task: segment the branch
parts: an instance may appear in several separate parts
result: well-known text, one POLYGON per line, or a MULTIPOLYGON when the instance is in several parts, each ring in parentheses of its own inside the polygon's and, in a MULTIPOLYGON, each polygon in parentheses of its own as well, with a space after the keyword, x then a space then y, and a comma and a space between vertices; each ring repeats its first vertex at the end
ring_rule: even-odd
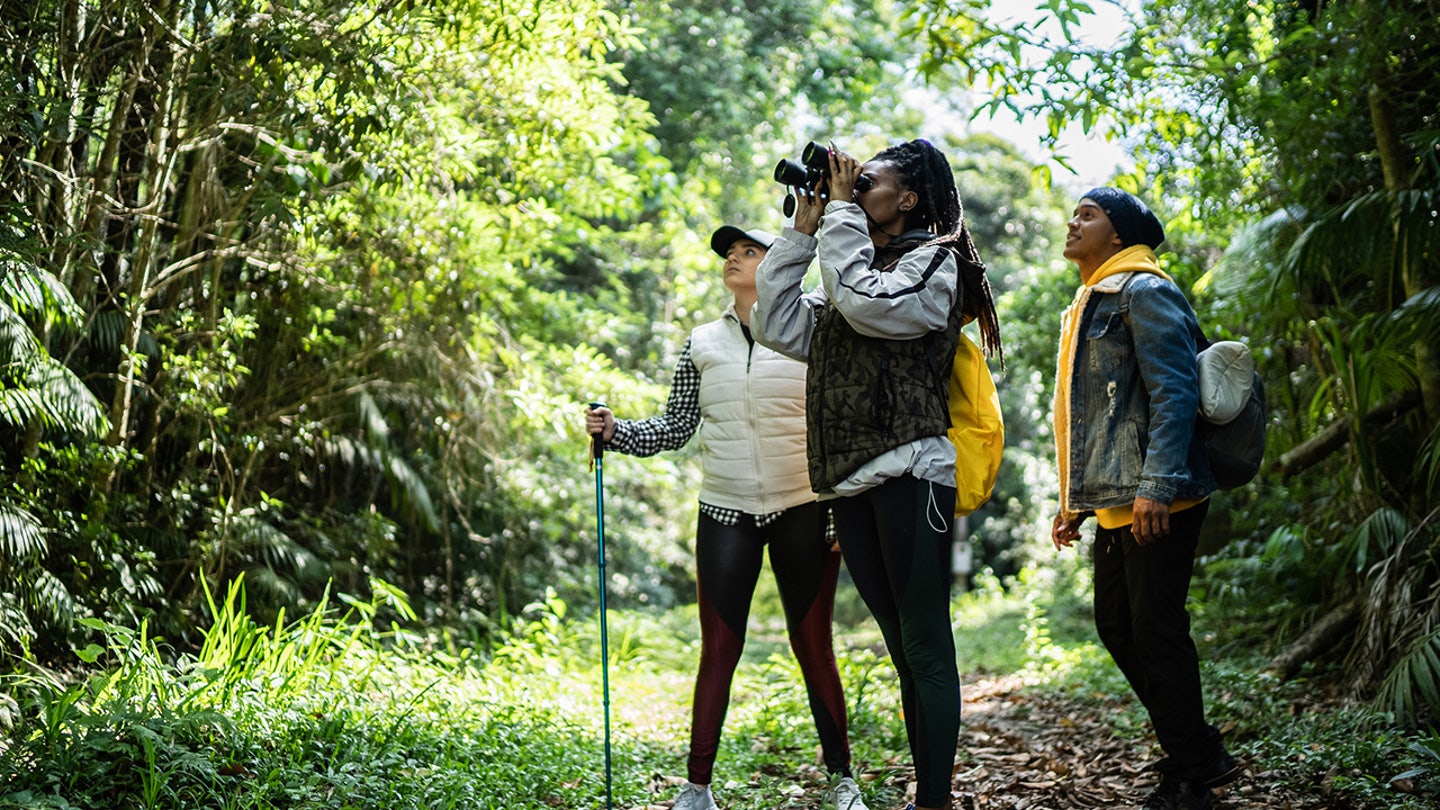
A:
POLYGON ((1351 601, 1336 607, 1317 621, 1297 639, 1268 663, 1264 671, 1287 680, 1295 675, 1304 663, 1315 658, 1335 645, 1355 624, 1360 612, 1358 602, 1351 601))
MULTIPOLYGON (((1333 423, 1309 439, 1280 456, 1278 464, 1282 479, 1287 479, 1321 462, 1349 441, 1351 430, 1351 420, 1342 419, 1333 423)), ((1419 390, 1410 389, 1393 395, 1366 414, 1362 420, 1365 428, 1372 428, 1390 421, 1419 404, 1421 398, 1419 390)))

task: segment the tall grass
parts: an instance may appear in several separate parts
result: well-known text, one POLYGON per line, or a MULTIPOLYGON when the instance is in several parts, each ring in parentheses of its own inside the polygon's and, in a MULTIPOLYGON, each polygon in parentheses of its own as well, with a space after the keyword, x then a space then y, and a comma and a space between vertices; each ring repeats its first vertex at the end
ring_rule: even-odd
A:
MULTIPOLYGON (((100 671, 72 684, 42 672, 10 677, 5 690, 17 697, 19 720, 0 745, 0 807, 71 808, 266 808, 299 807, 372 808, 500 808, 592 805, 604 788, 594 769, 592 723, 576 721, 565 708, 563 679, 546 672, 551 663, 536 657, 509 677, 489 677, 486 664, 470 651, 433 649, 395 629, 376 625, 382 608, 409 613, 402 597, 380 582, 368 603, 346 597, 343 611, 327 603, 300 621, 261 626, 245 615, 243 584, 236 582, 222 603, 210 602, 214 620, 195 654, 176 654, 146 632, 92 622, 107 641, 83 652, 100 671)), ((502 648, 496 659, 513 668, 518 655, 502 648)))

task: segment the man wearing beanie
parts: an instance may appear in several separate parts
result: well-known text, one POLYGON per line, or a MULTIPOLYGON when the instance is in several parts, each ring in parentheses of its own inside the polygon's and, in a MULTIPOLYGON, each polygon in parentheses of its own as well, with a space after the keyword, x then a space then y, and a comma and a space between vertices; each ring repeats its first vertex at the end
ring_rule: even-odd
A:
POLYGON ((1196 356, 1201 335, 1195 314, 1180 288, 1160 268, 1154 251, 1165 239, 1161 222, 1140 199, 1122 190, 1102 186, 1083 195, 1068 225, 1064 256, 1078 266, 1082 283, 1062 320, 1054 414, 1061 506, 1053 521, 1052 539, 1057 549, 1073 544, 1086 517, 1097 518, 1094 545, 1094 605, 1098 635, 1148 712, 1165 757, 1157 764, 1161 783, 1143 806, 1147 810, 1212 808, 1212 788, 1234 781, 1242 770, 1223 748, 1219 732, 1205 721, 1197 650, 1191 637, 1186 602, 1198 539, 1215 483, 1195 428, 1199 398, 1196 356))

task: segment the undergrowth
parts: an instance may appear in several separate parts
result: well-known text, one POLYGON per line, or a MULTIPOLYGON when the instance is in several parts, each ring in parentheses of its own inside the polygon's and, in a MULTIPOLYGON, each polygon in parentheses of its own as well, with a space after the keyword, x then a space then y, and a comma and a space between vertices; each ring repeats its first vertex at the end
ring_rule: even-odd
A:
MULTIPOLYGON (((610 806, 631 808, 669 801, 683 780, 693 676, 699 652, 693 606, 664 613, 611 613, 607 662, 602 669, 597 617, 574 615, 554 596, 528 608, 501 645, 478 652, 445 635, 422 638, 378 617, 409 617, 403 595, 377 581, 369 599, 338 597, 299 621, 259 625, 247 616, 241 586, 211 604, 212 622, 200 651, 179 653, 141 628, 91 624, 106 640, 81 651, 83 679, 28 668, 0 680, 0 808, 536 808, 605 808, 607 739, 602 678, 609 675, 610 806)), ((1279 684, 1258 675, 1259 661, 1202 654, 1211 720, 1225 729, 1229 746, 1261 772, 1365 808, 1419 807, 1440 788, 1440 737, 1399 733, 1372 711, 1332 700, 1317 676, 1279 684)), ((1029 571, 1005 586, 983 577, 954 603, 957 652, 968 678, 1019 678, 1023 690, 1113 712, 1116 734, 1145 735, 1145 718, 1092 633, 1080 563, 1071 570, 1029 571)), ((798 669, 762 591, 732 698, 716 768, 715 790, 726 808, 814 807, 826 780, 798 669)), ((909 761, 895 680, 872 622, 837 626, 837 655, 849 708, 853 757, 872 808, 901 806, 909 761)), ((1216 643, 1201 629, 1202 648, 1216 643)))

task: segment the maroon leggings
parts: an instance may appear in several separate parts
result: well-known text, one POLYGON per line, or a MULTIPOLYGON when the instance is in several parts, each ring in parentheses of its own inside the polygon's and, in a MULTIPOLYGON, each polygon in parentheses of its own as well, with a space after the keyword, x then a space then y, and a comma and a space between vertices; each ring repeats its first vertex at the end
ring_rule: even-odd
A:
POLYGON ((845 703, 832 645, 832 615, 841 554, 831 550, 825 538, 824 514, 818 502, 794 507, 766 526, 757 528, 753 516, 743 515, 738 526, 726 526, 701 513, 696 538, 698 600, 702 645, 694 697, 688 776, 690 783, 709 784, 729 699, 731 681, 743 649, 751 600, 760 572, 765 545, 769 545, 770 561, 785 613, 790 643, 799 663, 822 747, 825 765, 830 772, 850 776, 850 760, 845 703))

